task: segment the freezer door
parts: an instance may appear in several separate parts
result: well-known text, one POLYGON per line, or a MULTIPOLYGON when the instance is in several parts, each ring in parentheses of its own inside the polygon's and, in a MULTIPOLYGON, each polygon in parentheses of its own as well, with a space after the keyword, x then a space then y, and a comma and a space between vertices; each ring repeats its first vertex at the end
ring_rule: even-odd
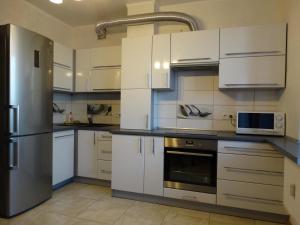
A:
POLYGON ((52 111, 53 61, 53 42, 50 40, 40 35, 19 27, 10 24, 9 34, 10 32, 9 57, 9 119, 10 123, 9 128, 9 133, 14 136, 34 134, 52 131, 52 111))
POLYGON ((6 150, 8 153, 7 165, 8 177, 8 193, 5 194, 8 196, 6 207, 6 216, 9 217, 16 215, 37 205, 50 198, 52 193, 52 133, 46 133, 46 134, 27 136, 9 139, 10 141, 6 150))

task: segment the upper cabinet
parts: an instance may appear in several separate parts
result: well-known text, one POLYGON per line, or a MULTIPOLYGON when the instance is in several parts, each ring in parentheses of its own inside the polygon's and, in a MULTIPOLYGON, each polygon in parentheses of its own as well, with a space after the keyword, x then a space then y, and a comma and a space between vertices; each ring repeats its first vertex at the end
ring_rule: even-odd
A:
POLYGON ((219 59, 219 28, 214 30, 205 30, 189 32, 175 33, 171 35, 171 62, 173 66, 189 65, 198 64, 211 64, 218 63, 219 59))
POLYGON ((54 45, 54 54, 53 83, 53 87, 55 90, 72 92, 73 90, 73 51, 72 49, 55 42, 54 45))
POLYGON ((120 90, 121 75, 121 46, 113 46, 111 47, 105 47, 90 49, 80 49, 76 51, 76 92, 94 92, 112 90, 120 90))
POLYGON ((286 60, 286 25, 279 25, 273 25, 249 27, 229 28, 221 29, 220 36, 220 53, 221 55, 219 71, 219 88, 285 88, 286 60))
POLYGON ((122 68, 121 85, 121 89, 147 89, 151 88, 151 67, 152 45, 152 36, 144 36, 146 37, 127 38, 123 39, 122 44, 122 68))
POLYGON ((279 25, 275 25, 257 26, 247 27, 227 28, 221 29, 220 34, 220 58, 237 57, 259 56, 272 55, 286 55, 286 24, 281 24, 279 25))
POLYGON ((170 89, 171 87, 171 77, 170 62, 171 58, 170 57, 171 51, 170 47, 171 38, 170 34, 162 34, 160 35, 154 35, 153 37, 152 62, 152 89, 170 89))

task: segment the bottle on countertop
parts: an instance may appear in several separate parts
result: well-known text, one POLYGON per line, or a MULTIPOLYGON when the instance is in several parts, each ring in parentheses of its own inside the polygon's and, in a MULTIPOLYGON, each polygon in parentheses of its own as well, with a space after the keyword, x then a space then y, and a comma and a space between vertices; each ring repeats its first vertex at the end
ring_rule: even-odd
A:
POLYGON ((66 119, 65 123, 67 123, 68 124, 73 122, 73 117, 72 112, 68 112, 70 113, 66 114, 66 119))

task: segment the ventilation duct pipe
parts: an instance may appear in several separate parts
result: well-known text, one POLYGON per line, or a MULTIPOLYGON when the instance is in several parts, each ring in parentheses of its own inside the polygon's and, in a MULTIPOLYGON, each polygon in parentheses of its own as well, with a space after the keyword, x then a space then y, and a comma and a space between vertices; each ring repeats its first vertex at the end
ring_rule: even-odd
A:
POLYGON ((158 12, 154 13, 149 13, 130 16, 123 18, 111 20, 108 20, 100 22, 96 25, 96 33, 98 37, 98 39, 104 39, 106 36, 106 31, 108 27, 125 25, 142 24, 146 24, 156 22, 161 22, 172 21, 177 22, 184 23, 188 25, 191 31, 199 30, 198 24, 197 23, 195 19, 191 16, 183 13, 175 12, 158 12))

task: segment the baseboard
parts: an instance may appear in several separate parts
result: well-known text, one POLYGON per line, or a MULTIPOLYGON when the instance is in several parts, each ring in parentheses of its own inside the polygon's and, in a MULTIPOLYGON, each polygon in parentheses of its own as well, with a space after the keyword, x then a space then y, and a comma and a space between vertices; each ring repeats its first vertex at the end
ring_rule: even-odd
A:
POLYGON ((74 177, 73 177, 71 178, 70 178, 57 184, 52 186, 52 190, 54 190, 54 191, 59 189, 70 183, 74 181, 74 177))
POLYGON ((170 206, 178 207, 196 210, 227 215, 234 216, 242 217, 259 220, 267 221, 277 223, 284 223, 286 224, 289 220, 289 216, 285 215, 263 212, 256 211, 236 208, 210 204, 194 202, 184 200, 174 199, 164 197, 141 194, 122 191, 112 190, 112 196, 115 197, 135 200, 138 201, 142 201, 159 204, 170 206))
POLYGON ((111 181, 105 180, 96 179, 81 177, 78 176, 74 178, 74 181, 80 183, 95 185, 100 186, 111 187, 111 181))

